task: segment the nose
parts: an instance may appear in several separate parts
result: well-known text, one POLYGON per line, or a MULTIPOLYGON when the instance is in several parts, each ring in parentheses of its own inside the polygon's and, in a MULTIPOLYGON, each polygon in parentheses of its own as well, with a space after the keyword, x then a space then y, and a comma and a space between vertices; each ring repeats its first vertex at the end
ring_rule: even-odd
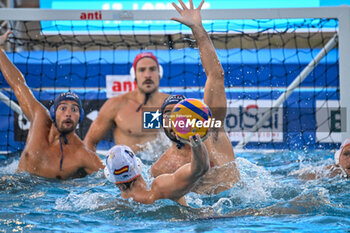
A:
POLYGON ((153 76, 151 76, 152 71, 149 69, 147 69, 145 73, 145 78, 149 79, 153 76))
POLYGON ((72 113, 72 110, 69 108, 68 107, 65 111, 66 118, 67 117, 71 117, 72 113))

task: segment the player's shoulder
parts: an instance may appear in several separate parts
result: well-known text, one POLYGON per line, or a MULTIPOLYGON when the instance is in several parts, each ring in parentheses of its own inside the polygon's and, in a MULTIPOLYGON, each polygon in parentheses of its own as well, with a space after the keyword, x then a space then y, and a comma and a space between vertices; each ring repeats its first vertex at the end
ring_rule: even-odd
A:
POLYGON ((119 109, 124 106, 124 105, 128 103, 128 102, 131 98, 129 93, 127 93, 122 95, 113 97, 106 100, 106 101, 103 105, 104 108, 108 108, 111 111, 115 109, 119 109))
POLYGON ((158 95, 159 98, 158 99, 163 103, 165 99, 169 96, 171 96, 169 94, 160 92, 158 93, 159 97, 158 95))
POLYGON ((159 95, 163 98, 165 99, 166 98, 171 95, 169 95, 169 94, 161 92, 159 92, 159 95))

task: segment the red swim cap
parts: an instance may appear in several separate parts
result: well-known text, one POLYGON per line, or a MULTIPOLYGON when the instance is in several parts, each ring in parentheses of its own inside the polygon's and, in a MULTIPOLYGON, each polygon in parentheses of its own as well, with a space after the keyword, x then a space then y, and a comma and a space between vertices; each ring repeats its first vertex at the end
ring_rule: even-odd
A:
POLYGON ((135 58, 133 64, 133 68, 135 72, 136 70, 136 66, 137 62, 143 58, 148 57, 148 58, 152 58, 157 64, 159 66, 158 60, 157 59, 152 52, 145 52, 138 54, 135 58))

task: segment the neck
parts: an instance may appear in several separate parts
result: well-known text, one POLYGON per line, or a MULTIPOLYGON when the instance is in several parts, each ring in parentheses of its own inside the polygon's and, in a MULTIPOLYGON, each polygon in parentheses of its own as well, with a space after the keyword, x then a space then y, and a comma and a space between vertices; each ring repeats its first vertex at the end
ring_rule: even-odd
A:
MULTIPOLYGON (((53 143, 60 140, 60 136, 61 134, 58 130, 54 125, 52 125, 50 130, 49 137, 49 142, 52 143, 53 143)), ((75 137, 75 131, 71 131, 73 132, 70 132, 66 134, 65 135, 66 139, 67 137, 68 143, 75 137)))
POLYGON ((154 97, 159 93, 158 90, 153 91, 155 92, 149 93, 147 94, 143 92, 138 89, 137 90, 137 94, 136 96, 137 100, 139 103, 144 105, 152 104, 157 98, 154 97), (146 101, 147 95, 148 97, 146 104, 145 103, 145 99, 146 101))

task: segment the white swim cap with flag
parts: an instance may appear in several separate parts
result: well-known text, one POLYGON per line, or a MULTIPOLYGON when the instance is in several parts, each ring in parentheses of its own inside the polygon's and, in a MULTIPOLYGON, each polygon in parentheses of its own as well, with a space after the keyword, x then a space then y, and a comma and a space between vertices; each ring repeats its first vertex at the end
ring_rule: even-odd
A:
POLYGON ((140 159, 136 157, 132 149, 127 146, 123 145, 116 145, 109 150, 108 155, 106 159, 106 166, 104 170, 105 175, 107 179, 111 182, 116 184, 127 183, 135 179, 141 175, 142 169, 142 163, 140 159))
POLYGON ((341 145, 339 149, 335 152, 334 156, 335 164, 339 164, 339 158, 342 151, 344 147, 345 147, 350 144, 350 138, 347 138, 341 145))

